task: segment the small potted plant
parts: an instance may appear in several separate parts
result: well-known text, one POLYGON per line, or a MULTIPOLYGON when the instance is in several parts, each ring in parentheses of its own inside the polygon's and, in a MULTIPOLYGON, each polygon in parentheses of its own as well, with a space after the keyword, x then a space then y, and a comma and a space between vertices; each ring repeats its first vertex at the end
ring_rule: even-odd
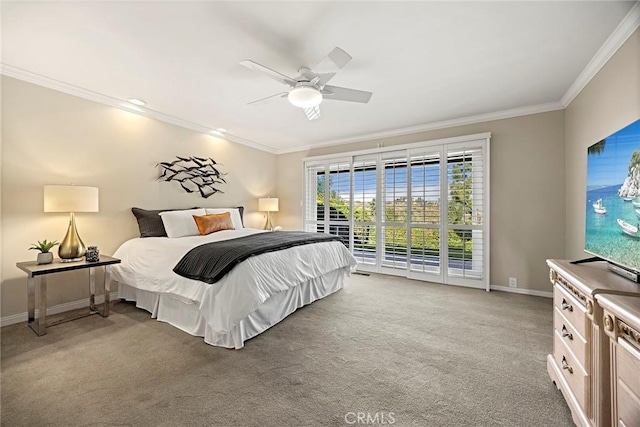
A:
POLYGON ((29 250, 37 250, 41 252, 37 256, 37 264, 47 264, 52 263, 53 259, 53 254, 49 251, 55 246, 60 244, 56 241, 48 241, 45 239, 44 241, 40 241, 36 244, 32 244, 32 247, 29 248, 29 250))

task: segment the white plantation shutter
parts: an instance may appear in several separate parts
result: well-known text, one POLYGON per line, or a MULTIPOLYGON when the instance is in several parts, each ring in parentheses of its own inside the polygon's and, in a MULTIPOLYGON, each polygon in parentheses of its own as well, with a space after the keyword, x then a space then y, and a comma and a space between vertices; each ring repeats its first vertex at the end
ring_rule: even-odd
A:
MULTIPOLYGON (((422 274, 441 276, 441 253, 442 203, 441 190, 441 149, 428 147, 410 150, 410 178, 411 212, 409 225, 410 229, 410 265, 411 277, 420 278, 422 274)), ((436 280, 432 277, 424 277, 430 280, 436 280)))
POLYGON ((306 159, 303 210, 304 229, 339 235, 358 261, 358 269, 454 284, 489 289, 489 134, 386 148, 382 148, 335 158, 329 157, 306 159))
POLYGON ((328 226, 329 234, 340 236, 343 243, 350 248, 351 223, 350 219, 351 203, 351 163, 350 160, 328 163, 329 181, 327 186, 328 190, 326 197, 328 198, 328 226))
POLYGON ((349 248, 351 231, 350 220, 351 179, 351 163, 349 161, 311 162, 305 164, 305 189, 303 205, 304 225, 304 231, 321 232, 340 236, 344 244, 349 248))
POLYGON ((483 280, 485 272, 485 249, 484 240, 485 236, 483 224, 485 213, 484 209, 485 185, 485 173, 483 149, 482 145, 469 143, 447 147, 447 162, 448 204, 447 220, 448 246, 448 276, 452 278, 452 282, 461 283, 470 280, 483 280))
POLYGON ((376 156, 355 156, 353 162, 353 184, 352 188, 353 200, 353 242, 352 247, 354 256, 364 270, 375 271, 377 260, 376 244, 377 240, 377 219, 376 198, 378 189, 377 164, 376 156))
MULTIPOLYGON (((407 262, 407 151, 403 150, 398 152, 390 152, 381 154, 381 191, 380 216, 382 259, 381 266, 385 269, 406 270, 407 262)), ((385 271, 392 274, 396 271, 385 271)))
POLYGON ((324 230, 324 211, 323 204, 319 203, 319 200, 324 201, 325 176, 324 169, 324 164, 311 163, 305 166, 305 183, 304 214, 304 231, 317 232, 324 230))

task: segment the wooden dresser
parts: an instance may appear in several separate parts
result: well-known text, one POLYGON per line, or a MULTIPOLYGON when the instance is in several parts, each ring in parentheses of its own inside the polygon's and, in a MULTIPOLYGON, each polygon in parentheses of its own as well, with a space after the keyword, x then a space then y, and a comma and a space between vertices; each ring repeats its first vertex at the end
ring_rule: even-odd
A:
POLYGON ((604 308, 603 321, 605 331, 610 341, 611 393, 612 400, 611 411, 611 426, 624 427, 640 426, 640 297, 601 294, 596 296, 598 304, 604 308))
POLYGON ((575 265, 563 260, 547 260, 550 270, 550 279, 553 284, 554 302, 553 312, 554 320, 553 354, 547 357, 547 370, 552 380, 561 391, 571 410, 574 422, 579 426, 611 426, 611 406, 609 344, 609 337, 604 333, 603 318, 603 311, 596 301, 596 296, 600 294, 640 295, 640 285, 619 276, 608 270, 605 262, 596 262, 587 264, 575 265))

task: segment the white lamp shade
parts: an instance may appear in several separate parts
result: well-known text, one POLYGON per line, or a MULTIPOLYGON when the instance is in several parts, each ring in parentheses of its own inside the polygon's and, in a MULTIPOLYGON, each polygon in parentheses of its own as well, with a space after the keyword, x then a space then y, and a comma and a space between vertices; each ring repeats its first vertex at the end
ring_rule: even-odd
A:
POLYGON ((277 212, 279 209, 279 199, 277 198, 259 198, 259 211, 273 212, 277 212))
POLYGON ((44 212, 99 212, 99 196, 97 187, 62 185, 44 185, 44 212))
POLYGON ((304 108, 309 108, 314 107, 318 105, 322 102, 323 98, 321 93, 316 89, 312 87, 304 86, 295 88, 290 91, 288 95, 288 99, 290 103, 297 107, 304 108))

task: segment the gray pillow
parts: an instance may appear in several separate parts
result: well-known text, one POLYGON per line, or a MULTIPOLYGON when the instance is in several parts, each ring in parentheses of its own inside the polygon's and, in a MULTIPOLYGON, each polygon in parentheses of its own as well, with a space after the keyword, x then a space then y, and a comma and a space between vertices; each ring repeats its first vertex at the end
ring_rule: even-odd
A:
MULTIPOLYGON (((185 210, 182 209, 147 210, 135 207, 131 209, 137 220, 141 238, 152 237, 168 237, 160 215, 158 214, 162 212, 168 211, 185 210)), ((242 222, 243 220, 243 213, 244 207, 240 205, 238 208, 242 222)), ((196 209, 195 207, 190 209, 196 209)))
POLYGON ((134 207, 131 210, 137 220, 141 238, 152 237, 168 237, 159 213, 167 211, 182 210, 180 209, 147 210, 135 207, 134 207))
POLYGON ((242 206, 238 206, 237 208, 239 212, 240 217, 243 225, 244 227, 244 222, 243 217, 244 207, 242 206))

